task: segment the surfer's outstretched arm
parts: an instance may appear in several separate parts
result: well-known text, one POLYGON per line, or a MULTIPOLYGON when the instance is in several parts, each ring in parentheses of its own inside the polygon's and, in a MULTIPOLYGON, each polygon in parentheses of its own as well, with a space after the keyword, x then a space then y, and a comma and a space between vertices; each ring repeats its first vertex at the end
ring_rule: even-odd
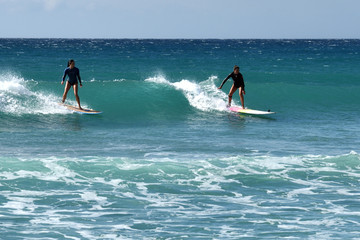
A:
POLYGON ((229 75, 225 78, 220 86, 220 87, 217 88, 220 89, 221 89, 226 82, 231 76, 231 74, 229 75))

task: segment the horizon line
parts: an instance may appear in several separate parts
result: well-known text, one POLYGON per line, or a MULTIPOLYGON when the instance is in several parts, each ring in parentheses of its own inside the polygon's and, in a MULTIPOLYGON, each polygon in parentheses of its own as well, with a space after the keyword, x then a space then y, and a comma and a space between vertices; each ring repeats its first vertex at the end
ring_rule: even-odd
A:
POLYGON ((70 40, 360 40, 360 38, 146 38, 148 37, 142 38, 138 38, 126 37, 122 38, 106 37, 73 37, 75 38, 67 37, 0 37, 0 39, 39 39, 70 40))

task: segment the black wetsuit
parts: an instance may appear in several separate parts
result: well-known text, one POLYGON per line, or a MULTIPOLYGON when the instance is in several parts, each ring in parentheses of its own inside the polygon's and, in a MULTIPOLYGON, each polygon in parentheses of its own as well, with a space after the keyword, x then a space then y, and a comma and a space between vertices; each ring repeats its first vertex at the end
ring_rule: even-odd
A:
POLYGON ((237 88, 241 88, 240 87, 245 91, 245 86, 243 77, 241 73, 236 74, 233 72, 231 73, 225 78, 220 87, 221 88, 230 77, 233 79, 234 86, 237 88))
POLYGON ((81 85, 82 84, 81 81, 80 72, 79 74, 79 69, 75 67, 71 69, 70 67, 69 67, 65 69, 63 77, 63 82, 65 79, 67 74, 69 77, 68 82, 72 85, 74 85, 78 83, 78 79, 81 85))

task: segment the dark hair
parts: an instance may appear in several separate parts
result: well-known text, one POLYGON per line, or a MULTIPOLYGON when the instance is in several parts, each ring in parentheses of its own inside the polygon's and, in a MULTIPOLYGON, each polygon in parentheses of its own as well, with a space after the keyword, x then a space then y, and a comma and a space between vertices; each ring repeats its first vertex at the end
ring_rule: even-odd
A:
POLYGON ((239 69, 239 66, 235 65, 234 68, 234 70, 239 69))
POLYGON ((67 67, 68 67, 74 62, 76 62, 72 59, 68 61, 67 67))

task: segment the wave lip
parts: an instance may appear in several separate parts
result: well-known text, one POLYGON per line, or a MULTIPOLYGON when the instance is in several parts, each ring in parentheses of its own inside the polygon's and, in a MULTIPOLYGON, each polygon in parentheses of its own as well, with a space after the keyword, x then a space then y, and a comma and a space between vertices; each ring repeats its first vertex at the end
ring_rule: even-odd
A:
POLYGON ((173 83, 169 81, 163 76, 159 75, 160 76, 151 77, 144 80, 158 84, 168 85, 182 92, 188 101, 191 106, 202 111, 226 111, 226 101, 227 97, 226 94, 218 90, 214 82, 217 77, 215 76, 211 76, 206 80, 199 83, 195 83, 186 79, 173 83))

